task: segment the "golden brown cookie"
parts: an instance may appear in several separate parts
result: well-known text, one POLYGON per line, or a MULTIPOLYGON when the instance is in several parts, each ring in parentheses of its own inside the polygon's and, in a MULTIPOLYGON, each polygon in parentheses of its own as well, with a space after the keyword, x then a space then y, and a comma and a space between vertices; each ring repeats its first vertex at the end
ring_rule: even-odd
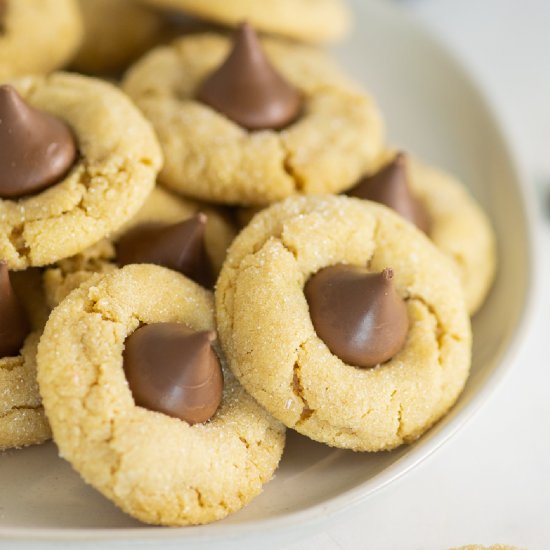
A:
POLYGON ((222 203, 247 205, 268 204, 294 194, 314 194, 340 192, 351 186, 375 161, 383 147, 384 131, 381 116, 372 99, 354 87, 333 64, 326 54, 314 48, 267 38, 261 42, 267 57, 280 74, 297 89, 304 101, 299 118, 282 130, 250 131, 195 98, 203 82, 223 61, 231 48, 231 39, 222 35, 204 34, 182 38, 165 47, 155 49, 134 65, 126 76, 122 87, 134 100, 154 126, 165 154, 165 164, 159 182, 178 192, 204 200, 222 203))
POLYGON ((259 213, 239 235, 230 248, 216 287, 216 311, 220 341, 231 368, 246 389, 271 413, 288 426, 311 438, 334 446, 363 451, 391 449, 416 439, 449 410, 462 390, 469 371, 471 347, 470 324, 460 286, 451 264, 422 233, 384 206, 345 197, 289 198, 259 213), (390 360, 373 368, 358 368, 347 364, 329 350, 314 328, 304 290, 306 282, 321 269, 336 264, 364 265, 374 274, 393 267, 394 288, 405 303, 410 327, 405 344, 390 360))
POLYGON ((46 412, 61 456, 68 460, 83 478, 128 513, 147 523, 170 525, 200 524, 220 519, 248 503, 272 476, 282 454, 284 443, 284 428, 270 416, 249 396, 227 370, 224 374, 225 386, 221 406, 209 422, 191 425, 182 420, 136 406, 123 371, 123 354, 126 338, 140 326, 155 323, 182 323, 195 330, 214 330, 214 310, 212 294, 179 274, 161 267, 149 265, 131 265, 108 275, 98 276, 70 294, 51 314, 39 346, 38 359, 38 378, 46 412))
POLYGON ((203 212, 208 216, 204 235, 206 250, 216 275, 218 274, 225 259, 227 249, 237 233, 232 224, 214 208, 177 196, 157 185, 136 216, 109 239, 105 239, 74 256, 61 261, 44 271, 44 286, 48 304, 52 309, 57 305, 73 290, 95 273, 105 273, 116 269, 116 251, 114 243, 128 231, 140 225, 159 222, 173 224, 190 218, 198 212, 203 212))
POLYGON ((155 135, 149 124, 126 96, 110 84, 99 80, 66 73, 57 73, 46 77, 24 77, 11 83, 31 107, 53 114, 68 125, 76 137, 79 156, 67 175, 60 181, 40 192, 13 199, 8 198, 0 199, 0 257, 6 260, 11 269, 23 269, 29 266, 42 266, 76 254, 117 229, 137 212, 152 189, 163 159, 155 135))
POLYGON ((4 449, 42 443, 51 437, 50 429, 43 409, 36 379, 36 352, 40 336, 49 312, 45 304, 41 281, 41 274, 36 268, 11 274, 11 280, 16 294, 22 303, 28 315, 32 331, 25 340, 19 355, 0 358, 0 451, 4 449))
POLYGON ((66 65, 75 53, 81 41, 83 32, 80 12, 76 0, 1 0, 0 5, 0 82, 20 75, 39 73, 47 73, 66 65))
POLYGON ((294 39, 315 42, 335 41, 344 37, 350 26, 350 14, 344 0, 264 0, 260 2, 252 0, 147 0, 150 5, 180 10, 208 20, 228 26, 235 27, 243 21, 248 21, 255 26, 258 30, 272 34, 278 34, 294 39))

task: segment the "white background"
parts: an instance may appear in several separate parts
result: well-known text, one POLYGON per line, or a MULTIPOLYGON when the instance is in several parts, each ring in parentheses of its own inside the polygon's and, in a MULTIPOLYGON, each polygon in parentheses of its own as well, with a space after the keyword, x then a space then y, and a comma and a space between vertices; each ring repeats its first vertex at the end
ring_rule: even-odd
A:
MULTIPOLYGON (((434 30, 466 64, 494 104, 531 185, 535 188, 539 198, 539 274, 542 281, 533 323, 514 367, 490 399, 459 434, 417 468, 354 510, 336 518, 327 518, 323 527, 283 548, 290 550, 358 549, 395 550, 444 550, 458 545, 504 543, 534 550, 550 549, 550 254, 550 222, 545 219, 550 183, 550 0, 406 0, 402 5, 434 30)), ((146 545, 133 543, 131 548, 190 548, 180 543, 146 545)), ((265 541, 260 550, 283 546, 265 541)), ((65 548, 69 545, 56 544, 54 548, 65 548)), ((246 543, 238 546, 246 550, 246 543)))

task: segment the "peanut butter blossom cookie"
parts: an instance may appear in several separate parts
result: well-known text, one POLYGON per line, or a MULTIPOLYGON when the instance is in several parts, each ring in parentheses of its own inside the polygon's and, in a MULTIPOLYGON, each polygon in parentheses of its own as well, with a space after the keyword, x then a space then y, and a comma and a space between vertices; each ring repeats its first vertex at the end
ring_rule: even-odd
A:
POLYGON ((395 154, 386 152, 378 170, 362 179, 347 193, 352 196, 381 203, 393 209, 428 235, 432 241, 455 265, 464 290, 467 308, 470 314, 474 314, 482 304, 489 291, 494 278, 496 267, 496 248, 494 232, 486 215, 469 194, 461 183, 446 173, 424 165, 402 153, 395 154))
POLYGON ((46 73, 62 67, 68 63, 79 47, 82 36, 82 23, 79 9, 76 0, 0 0, 0 83, 6 79, 32 73, 46 73))
POLYGON ((76 255, 61 261, 44 272, 44 286, 49 307, 53 308, 71 291, 95 273, 106 273, 129 263, 152 263, 176 270, 206 287, 212 287, 225 259, 226 252, 236 233, 232 224, 215 209, 175 195, 156 186, 139 213, 110 239, 105 239, 76 255))
POLYGON ((6 262, 0 261, 0 451, 9 448, 41 443, 50 438, 50 429, 41 402, 36 376, 36 352, 41 332, 48 315, 41 289, 40 273, 33 270, 9 274, 6 262))
POLYGON ((284 447, 284 427, 255 402, 223 366, 223 356, 215 341, 213 297, 211 293, 177 273, 154 265, 132 265, 106 275, 95 277, 69 295, 51 314, 39 346, 38 359, 38 379, 46 410, 59 451, 88 482, 128 513, 144 522, 166 525, 200 524, 220 519, 242 507, 260 492, 278 465, 284 447))
POLYGON ((180 38, 170 46, 155 49, 130 69, 123 86, 154 125, 165 154, 165 165, 160 177, 161 183, 177 191, 200 199, 229 204, 267 204, 294 194, 311 194, 339 192, 351 187, 375 162, 382 150, 384 135, 381 117, 373 101, 347 81, 322 52, 306 46, 269 39, 260 42, 251 26, 243 24, 231 40, 223 35, 206 34, 180 38))
POLYGON ((448 411, 459 396, 469 372, 471 348, 470 324, 460 285, 450 262, 413 226, 384 206, 345 197, 296 197, 272 206, 258 214, 233 242, 216 287, 216 309, 220 341, 233 372, 249 392, 279 420, 308 437, 334 446, 361 451, 387 450, 416 439, 448 411))
POLYGON ((101 81, 76 75, 60 73, 44 77, 26 77, 0 87, 0 230, 0 255, 12 269, 23 269, 29 266, 41 266, 75 254, 117 229, 137 212, 152 189, 162 161, 161 153, 153 130, 128 98, 111 85, 101 81))
POLYGON ((225 25, 235 27, 244 20, 248 21, 260 31, 272 34, 278 34, 295 39, 316 42, 332 41, 343 38, 350 26, 350 15, 346 5, 343 0, 217 0, 146 0, 149 4, 183 11, 205 19, 225 25))

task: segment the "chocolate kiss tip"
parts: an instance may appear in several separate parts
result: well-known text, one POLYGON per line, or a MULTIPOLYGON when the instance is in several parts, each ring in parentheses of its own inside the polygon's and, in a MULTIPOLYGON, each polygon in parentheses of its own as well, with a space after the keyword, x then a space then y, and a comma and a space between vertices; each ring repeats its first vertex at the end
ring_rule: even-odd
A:
POLYGON ((236 31, 234 40, 240 39, 244 39, 249 40, 258 41, 258 36, 251 24, 246 20, 242 20, 239 24, 236 31))
POLYGON ((317 334, 324 342, 332 353, 349 365, 360 367, 372 367, 391 359, 403 346, 406 340, 409 324, 406 306, 392 284, 393 272, 392 268, 386 268, 380 273, 371 273, 365 268, 339 264, 319 270, 307 281, 304 291, 309 306, 311 319, 317 334))
POLYGON ((5 84, 0 86, 0 103, 3 103, 9 101, 14 101, 14 99, 17 95, 17 94, 15 90, 11 85, 5 84))
POLYGON ((375 174, 362 178, 357 185, 348 191, 348 195, 362 199, 377 202, 391 208, 407 220, 415 225, 426 234, 430 231, 430 217, 425 207, 411 192, 408 181, 407 168, 408 161, 407 156, 404 152, 399 152, 392 160, 375 174))
POLYGON ((133 263, 149 263, 163 266, 181 273, 208 289, 214 284, 214 275, 212 266, 205 247, 204 236, 207 217, 204 213, 198 213, 191 218, 178 223, 169 225, 159 224, 145 224, 134 228, 124 235, 117 243, 117 262, 121 266, 133 263))
POLYGON ((15 88, 9 85, 2 85, 0 89, 0 169, 0 198, 17 198, 40 191, 60 181, 67 173, 75 162, 77 155, 77 147, 71 130, 63 121, 47 112, 36 109, 27 103, 18 93, 15 88))
POLYGON ((181 419, 191 424, 206 422, 214 415, 221 401, 223 393, 223 375, 220 363, 211 345, 214 331, 196 331, 182 324, 174 323, 156 323, 141 327, 126 339, 123 360, 124 369, 128 383, 137 405, 181 419))
POLYGON ((0 266, 0 358, 14 356, 18 354, 26 338, 30 331, 30 327, 26 313, 13 291, 9 275, 8 267, 6 262, 2 260, 0 266))
POLYGON ((405 166, 407 162, 407 157, 406 153, 402 151, 398 151, 395 156, 393 162, 397 165, 401 166, 405 166))
POLYGON ((8 111, 17 112, 17 110, 26 109, 26 106, 24 101, 18 93, 13 86, 5 84, 0 86, 0 113, 8 111))
POLYGON ((233 46, 224 62, 208 76, 198 90, 197 98, 244 128, 250 130, 281 129, 289 125, 300 115, 303 99, 301 93, 277 72, 265 55, 256 33, 250 24, 246 22, 240 24, 233 36, 233 46))

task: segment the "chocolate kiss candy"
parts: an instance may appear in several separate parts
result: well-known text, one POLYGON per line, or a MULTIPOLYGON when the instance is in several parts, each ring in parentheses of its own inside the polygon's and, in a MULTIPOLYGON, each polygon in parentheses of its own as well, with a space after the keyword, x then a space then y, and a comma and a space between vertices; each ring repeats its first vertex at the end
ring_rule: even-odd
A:
POLYGON ((180 272, 207 288, 212 288, 214 281, 213 270, 205 248, 204 234, 207 216, 201 212, 189 219, 172 225, 154 224, 144 224, 131 230, 121 238, 117 244, 117 263, 121 266, 133 263, 148 263, 160 265, 180 272))
POLYGON ((411 193, 408 183, 406 168, 407 159, 405 153, 398 153, 392 162, 387 165, 374 175, 365 177, 354 187, 346 193, 351 196, 373 201, 383 204, 393 209, 403 217, 414 224, 425 233, 429 233, 430 227, 430 221, 428 213, 420 201, 411 193))
POLYGON ((30 331, 30 327, 26 313, 16 296, 13 290, 10 280, 7 265, 4 261, 0 261, 0 358, 14 356, 18 355, 26 337, 30 331))
POLYGON ((341 264, 337 264, 320 270, 308 280, 304 290, 309 305, 311 318, 317 334, 325 343, 331 352, 348 364, 360 367, 372 367, 384 362, 394 356, 403 346, 407 337, 409 322, 405 303, 398 295, 392 283, 393 272, 389 267, 380 273, 371 273, 365 268, 341 264))
POLYGON ((45 112, 40 111, 27 104, 11 85, 0 86, 0 198, 15 198, 40 191, 60 181, 67 173, 74 163, 77 155, 77 148, 71 131, 67 125, 59 119, 45 112))
POLYGON ((176 323, 158 323, 142 326, 126 339, 123 360, 125 374, 136 404, 145 408, 184 420, 190 424, 206 422, 214 415, 221 401, 223 390, 223 375, 219 361, 211 345, 216 338, 215 333, 210 331, 196 332, 184 325, 176 323))
POLYGON ((249 130, 280 129, 290 124, 299 116, 302 106, 302 95, 277 73, 266 57, 256 34, 252 27, 247 23, 242 23, 234 35, 232 51, 221 66, 217 69, 204 81, 197 94, 199 100, 225 115, 241 126, 249 130))

